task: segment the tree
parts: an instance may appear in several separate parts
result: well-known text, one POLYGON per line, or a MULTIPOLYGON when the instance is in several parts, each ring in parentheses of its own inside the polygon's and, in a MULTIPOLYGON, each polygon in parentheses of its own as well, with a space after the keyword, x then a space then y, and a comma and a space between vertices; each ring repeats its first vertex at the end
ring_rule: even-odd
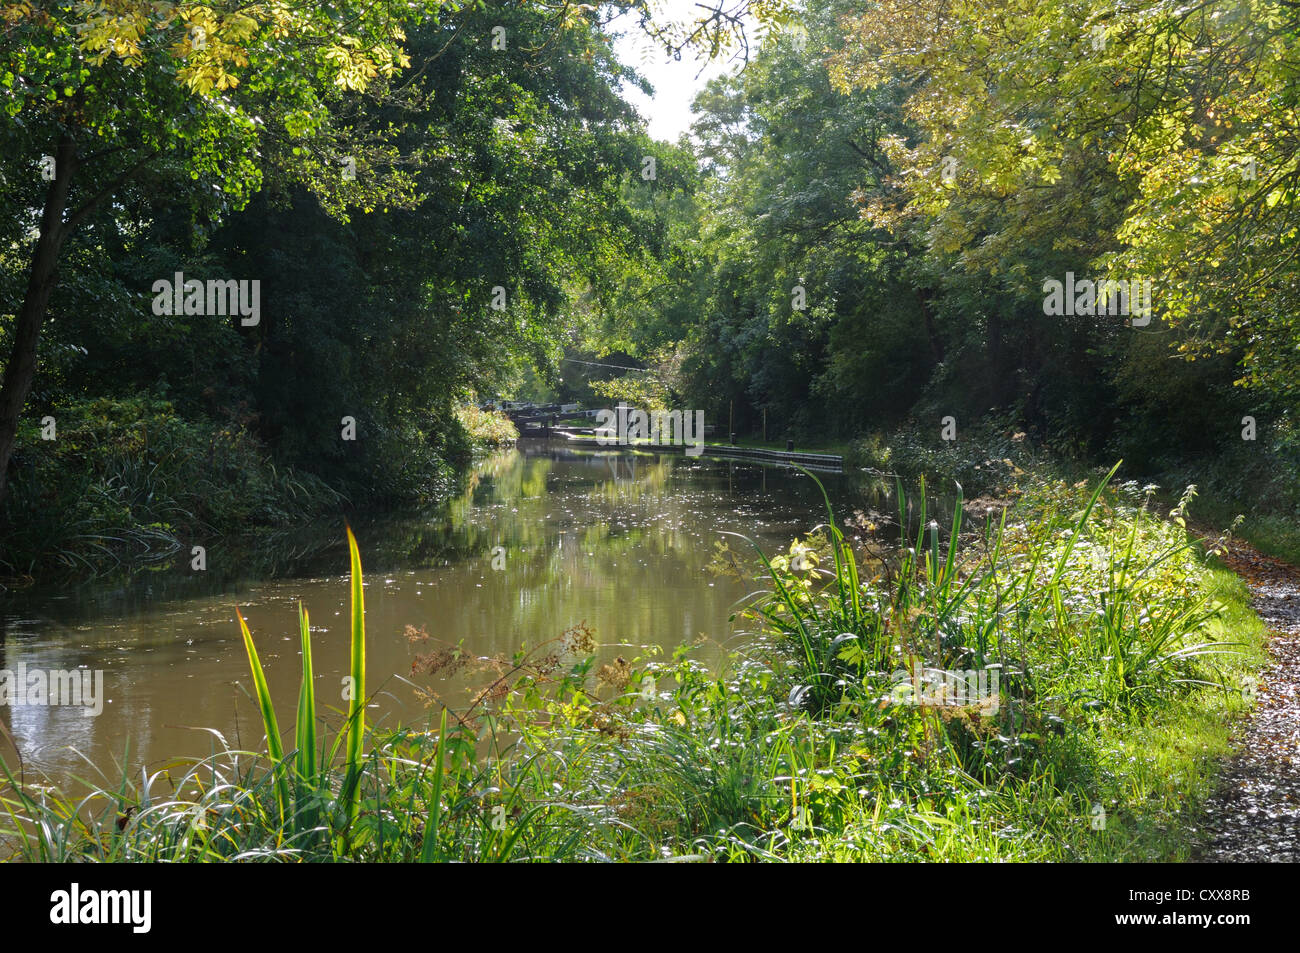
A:
POLYGON ((1299 329, 1291 303, 1299 277, 1294 259, 1300 227, 1300 147, 1296 84, 1300 34, 1295 4, 1281 0, 1213 0, 1196 4, 1148 0, 1117 6, 1107 0, 883 0, 844 21, 850 41, 831 66, 842 90, 901 84, 908 92, 907 115, 915 134, 890 140, 890 157, 897 169, 892 196, 875 196, 863 206, 873 220, 897 229, 912 221, 932 253, 998 280, 1013 292, 1031 298, 1043 277, 1073 268, 1093 268, 1098 277, 1154 279, 1157 315, 1180 334, 1176 348, 1190 359, 1211 352, 1239 354, 1246 382, 1295 400, 1300 394, 1299 329))
MULTIPOLYGON (((4 494, 18 421, 36 374, 38 344, 61 259, 68 242, 90 226, 113 229, 113 204, 132 189, 182 196, 197 229, 211 230, 267 183, 304 188, 341 221, 355 210, 415 206, 415 154, 397 152, 398 127, 384 120, 386 105, 417 106, 420 84, 401 82, 398 74, 410 65, 405 29, 464 8, 447 0, 346 0, 325 5, 309 0, 187 2, 183 0, 52 0, 42 3, 0 1, 0 109, 12 120, 0 134, 6 160, 0 180, 0 202, 10 211, 11 237, 29 256, 26 285, 12 319, 8 357, 0 387, 0 500, 4 494)), ((720 2, 678 22, 653 19, 643 2, 612 6, 615 16, 636 9, 642 26, 675 52, 702 45, 718 56, 745 44, 745 16, 776 24, 789 17, 787 0, 741 0, 729 7, 720 2)), ((538 2, 504 7, 492 15, 509 18, 511 8, 543 18, 553 36, 598 18, 594 7, 582 4, 538 2)), ((583 222, 545 221, 557 243, 570 242, 583 222)), ((441 55, 445 45, 422 54, 421 71, 441 55)))
POLYGON ((899 126, 898 96, 887 90, 846 96, 830 87, 824 58, 842 42, 836 15, 850 6, 841 2, 838 9, 809 11, 783 31, 770 34, 741 74, 716 80, 696 99, 698 151, 703 173, 687 212, 695 221, 674 224, 669 243, 671 267, 658 269, 660 284, 645 300, 665 314, 663 302, 673 300, 685 319, 649 323, 661 336, 660 340, 630 337, 643 357, 672 343, 685 395, 715 417, 728 418, 734 401, 737 431, 756 430, 765 410, 773 433, 849 431, 860 423, 860 411, 897 413, 911 402, 925 377, 924 322, 917 320, 918 297, 899 289, 907 249, 858 214, 854 194, 877 188, 884 171, 878 140, 899 126), (884 365, 888 370, 860 382, 859 371, 884 365))
POLYGON ((347 100, 409 64, 402 47, 403 25, 437 12, 437 3, 341 2, 327 8, 314 2, 240 3, 229 0, 200 5, 162 0, 112 0, 95 4, 63 0, 36 5, 25 1, 0 6, 0 110, 5 113, 3 203, 22 222, 22 210, 41 209, 34 236, 16 236, 32 246, 26 286, 12 324, 10 352, 0 387, 0 497, 4 491, 17 425, 35 374, 38 343, 65 243, 105 211, 128 185, 184 193, 196 215, 216 218, 243 205, 268 173, 299 181, 334 201, 366 206, 410 199, 401 175, 383 167, 383 135, 352 136, 335 120, 347 100), (337 163, 350 155, 358 174, 343 178, 337 163))

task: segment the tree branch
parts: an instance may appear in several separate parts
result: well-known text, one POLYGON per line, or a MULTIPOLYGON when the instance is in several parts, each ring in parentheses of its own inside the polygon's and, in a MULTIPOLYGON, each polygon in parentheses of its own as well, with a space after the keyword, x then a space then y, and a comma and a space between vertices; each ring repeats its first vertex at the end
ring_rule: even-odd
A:
POLYGON ((100 204, 111 196, 150 162, 161 154, 161 150, 156 150, 141 159, 85 202, 69 216, 63 227, 65 232, 70 233, 75 230, 86 217, 97 208, 100 204))

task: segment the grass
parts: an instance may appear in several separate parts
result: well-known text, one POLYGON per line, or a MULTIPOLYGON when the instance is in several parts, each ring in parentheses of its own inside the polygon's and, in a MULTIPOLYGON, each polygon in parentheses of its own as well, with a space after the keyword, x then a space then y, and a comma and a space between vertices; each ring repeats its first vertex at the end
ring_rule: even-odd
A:
POLYGON ((1199 499, 1194 511, 1196 518, 1200 523, 1212 525, 1228 525, 1241 513, 1243 518, 1234 532, 1264 554, 1294 565, 1300 565, 1300 528, 1295 519, 1286 515, 1263 512, 1246 514, 1246 507, 1225 501, 1208 493, 1199 499))
POLYGON ((925 487, 873 536, 828 519, 781 554, 723 546, 719 565, 764 584, 736 613, 751 637, 722 671, 708 670, 684 648, 669 658, 633 658, 593 669, 594 636, 582 625, 509 658, 480 659, 436 643, 416 660, 412 685, 431 703, 428 725, 382 730, 364 723, 364 626, 360 557, 350 537, 354 697, 330 744, 312 695, 308 617, 299 615, 304 672, 291 749, 285 752, 250 633, 242 628, 267 733, 266 752, 219 751, 166 772, 75 796, 23 788, 12 777, 2 799, 17 857, 30 860, 356 860, 360 861, 753 860, 1184 860, 1195 850, 1198 813, 1228 746, 1228 730, 1247 705, 1239 685, 1263 663, 1263 632, 1240 581, 1212 565, 1180 524, 1189 496, 1167 519, 1137 487, 1110 485, 1115 470, 1089 485, 1026 480, 1014 506, 971 514, 960 501, 943 526, 928 512, 925 487), (972 701, 932 692, 918 698, 897 676, 917 665, 925 672, 996 670, 998 692, 972 701), (476 668, 481 688, 467 705, 451 708, 438 696, 441 676, 476 668))
POLYGON ((74 401, 60 411, 57 440, 42 440, 35 420, 26 420, 18 435, 10 489, 0 510, 0 584, 10 580, 25 586, 37 577, 58 579, 121 572, 134 568, 190 562, 189 539, 210 540, 225 533, 301 521, 345 503, 344 496, 313 475, 274 464, 262 443, 242 424, 185 420, 169 402, 144 396, 120 399, 100 398, 74 401))

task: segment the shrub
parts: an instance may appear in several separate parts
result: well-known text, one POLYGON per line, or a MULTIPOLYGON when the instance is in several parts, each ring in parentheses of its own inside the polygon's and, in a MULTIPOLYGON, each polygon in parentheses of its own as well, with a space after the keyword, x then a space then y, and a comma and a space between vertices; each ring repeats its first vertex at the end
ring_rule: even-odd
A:
POLYGON ((169 402, 147 396, 124 399, 100 398, 71 402, 55 414, 56 440, 42 440, 39 420, 25 417, 19 431, 4 508, 3 570, 28 573, 41 568, 80 566, 94 571, 127 559, 154 561, 176 552, 184 539, 303 517, 339 497, 316 478, 276 467, 257 439, 241 423, 183 420, 169 402))
POLYGON ((513 444, 520 437, 516 426, 505 414, 492 410, 483 410, 472 404, 461 404, 456 409, 456 419, 469 437, 472 445, 477 448, 497 448, 513 444))

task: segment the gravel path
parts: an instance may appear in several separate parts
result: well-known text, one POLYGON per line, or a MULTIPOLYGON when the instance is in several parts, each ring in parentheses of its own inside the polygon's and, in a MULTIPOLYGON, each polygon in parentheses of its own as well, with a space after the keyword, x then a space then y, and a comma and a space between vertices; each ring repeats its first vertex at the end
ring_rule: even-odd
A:
POLYGON ((1253 594, 1252 604, 1270 631, 1269 649, 1273 664, 1262 672, 1256 689, 1257 708, 1232 736, 1238 752, 1227 764, 1219 788, 1208 804, 1205 825, 1207 839, 1198 859, 1222 862, 1300 862, 1300 570, 1264 556, 1243 544, 1235 543, 1225 562, 1247 581, 1253 594))

